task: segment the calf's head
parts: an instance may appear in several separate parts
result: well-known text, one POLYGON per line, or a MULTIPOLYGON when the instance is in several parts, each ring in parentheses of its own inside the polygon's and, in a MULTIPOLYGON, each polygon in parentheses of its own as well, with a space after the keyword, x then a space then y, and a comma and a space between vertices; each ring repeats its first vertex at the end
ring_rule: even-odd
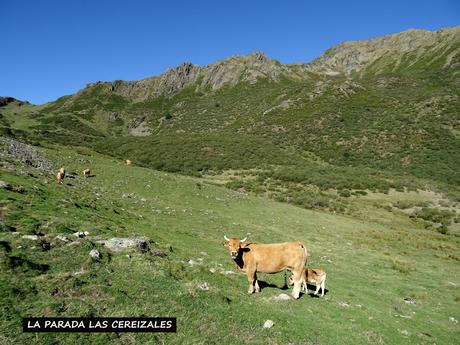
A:
POLYGON ((224 246, 228 248, 229 248, 230 254, 232 258, 232 259, 236 259, 238 256, 239 251, 241 248, 241 244, 246 241, 247 237, 243 239, 240 240, 239 238, 228 238, 225 234, 224 236, 225 241, 224 246))

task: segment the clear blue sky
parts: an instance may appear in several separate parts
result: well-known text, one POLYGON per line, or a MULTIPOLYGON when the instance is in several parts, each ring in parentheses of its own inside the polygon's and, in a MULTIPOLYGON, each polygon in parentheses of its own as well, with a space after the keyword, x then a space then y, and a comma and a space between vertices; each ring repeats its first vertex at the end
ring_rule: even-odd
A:
POLYGON ((108 81, 117 79, 134 80, 156 75, 184 61, 205 65, 235 54, 246 54, 252 51, 259 50, 284 63, 310 61, 333 45, 343 41, 369 38, 413 28, 433 30, 460 24, 460 0, 418 0, 352 1, 340 0, 318 1, 309 0, 299 1, 242 0, 214 1, 68 0, 0 0, 0 95, 7 95, 39 104, 76 92, 88 83, 99 80, 108 81))

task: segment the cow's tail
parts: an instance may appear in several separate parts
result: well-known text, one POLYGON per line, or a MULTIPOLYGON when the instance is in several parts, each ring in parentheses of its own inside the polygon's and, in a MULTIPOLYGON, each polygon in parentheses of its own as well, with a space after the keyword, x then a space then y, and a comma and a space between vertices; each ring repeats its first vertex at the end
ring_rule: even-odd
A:
POLYGON ((300 247, 303 248, 306 258, 308 258, 309 255, 306 247, 304 243, 303 242, 299 242, 300 247))

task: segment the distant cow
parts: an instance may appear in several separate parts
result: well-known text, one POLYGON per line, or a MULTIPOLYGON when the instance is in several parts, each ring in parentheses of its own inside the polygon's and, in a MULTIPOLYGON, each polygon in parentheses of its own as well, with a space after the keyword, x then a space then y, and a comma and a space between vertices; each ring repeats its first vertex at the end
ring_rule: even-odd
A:
MULTIPOLYGON (((307 283, 313 283, 313 281, 316 285, 315 295, 318 295, 319 290, 321 287, 321 297, 325 296, 324 295, 325 290, 326 272, 320 269, 306 269, 305 271, 305 275, 302 281, 302 286, 306 294, 307 290, 308 291, 307 287, 307 283)), ((294 282, 292 274, 289 278, 289 283, 291 286, 294 282)))
POLYGON ((86 169, 84 170, 83 171, 83 176, 85 177, 89 177, 90 175, 90 169, 86 169))
POLYGON ((132 161, 128 159, 126 161, 126 165, 131 165, 132 163, 132 161))
POLYGON ((246 272, 249 285, 248 294, 260 292, 260 288, 257 279, 257 272, 270 273, 277 273, 287 269, 292 272, 292 278, 294 285, 292 295, 296 300, 299 297, 302 280, 307 260, 307 250, 303 242, 299 241, 293 242, 267 244, 251 243, 245 243, 247 238, 241 240, 238 238, 228 238, 224 236, 225 241, 224 246, 228 247, 232 258, 235 262, 239 270, 246 272))
POLYGON ((56 180, 58 184, 62 184, 62 180, 64 179, 65 175, 65 171, 64 167, 61 167, 56 176, 56 180))

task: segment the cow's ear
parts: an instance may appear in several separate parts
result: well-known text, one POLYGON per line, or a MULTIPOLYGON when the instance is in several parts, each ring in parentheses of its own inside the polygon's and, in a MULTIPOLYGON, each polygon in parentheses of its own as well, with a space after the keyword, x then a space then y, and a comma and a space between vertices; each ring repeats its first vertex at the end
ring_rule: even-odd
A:
POLYGON ((223 245, 224 247, 228 247, 228 241, 225 241, 224 243, 223 241, 223 245))

